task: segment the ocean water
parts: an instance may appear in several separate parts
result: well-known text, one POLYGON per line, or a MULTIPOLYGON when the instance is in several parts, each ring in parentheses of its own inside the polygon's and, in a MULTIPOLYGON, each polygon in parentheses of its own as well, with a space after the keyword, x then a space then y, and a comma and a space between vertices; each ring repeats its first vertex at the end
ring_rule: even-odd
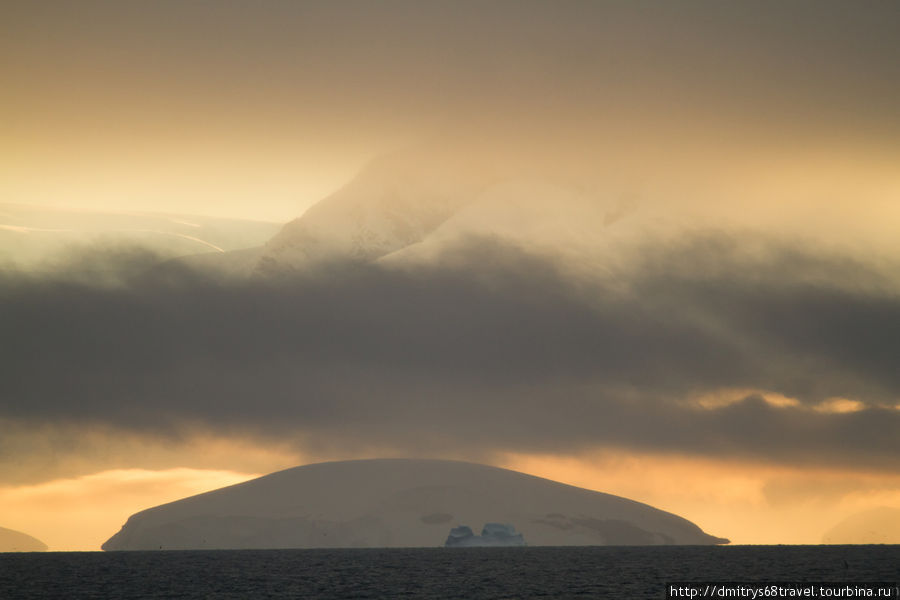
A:
POLYGON ((781 581, 852 582, 897 582, 900 578, 900 546, 760 546, 676 547, 594 547, 452 548, 307 550, 163 551, 138 552, 26 553, 0 554, 0 599, 65 599, 152 598, 171 599, 320 598, 324 599, 419 598, 499 599, 504 598, 665 598, 666 581, 738 581, 763 583, 781 581))

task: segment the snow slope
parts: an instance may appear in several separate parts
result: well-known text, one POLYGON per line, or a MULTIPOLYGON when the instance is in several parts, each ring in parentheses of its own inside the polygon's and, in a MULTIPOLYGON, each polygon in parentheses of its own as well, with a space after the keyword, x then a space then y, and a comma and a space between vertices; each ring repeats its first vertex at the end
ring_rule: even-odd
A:
POLYGON ((313 206, 300 217, 290 222, 267 243, 257 266, 257 271, 262 274, 282 273, 306 269, 313 265, 335 261, 371 261, 421 240, 469 202, 487 185, 491 178, 487 171, 459 168, 454 161, 441 155, 425 157, 405 153, 386 156, 374 161, 346 186, 313 206))
POLYGON ((241 249, 260 245, 278 232, 279 226, 274 223, 204 216, 125 211, 118 212, 33 205, 0 202, 0 268, 14 267, 21 270, 39 270, 47 268, 47 261, 55 261, 95 247, 121 248, 138 246, 166 259, 211 252, 219 256, 241 249))
POLYGON ((707 534, 683 518, 628 499, 575 487, 496 467, 444 460, 376 459, 313 464, 278 472, 247 482, 151 508, 131 516, 121 530, 104 543, 103 550, 238 548, 384 547, 442 547, 451 528, 463 524, 491 522, 509 523, 523 534, 529 545, 599 545, 716 544, 728 541, 707 534))
POLYGON ((532 253, 571 259, 572 264, 591 258, 609 266, 633 245, 648 240, 665 241, 667 236, 690 227, 702 227, 702 219, 651 201, 646 203, 617 184, 595 185, 538 170, 482 166, 449 154, 423 149, 421 153, 406 152, 385 156, 374 161, 346 186, 318 203, 286 226, 264 246, 254 271, 258 275, 285 275, 343 262, 378 262, 385 266, 400 267, 433 263, 469 243, 485 239, 522 248, 532 253))

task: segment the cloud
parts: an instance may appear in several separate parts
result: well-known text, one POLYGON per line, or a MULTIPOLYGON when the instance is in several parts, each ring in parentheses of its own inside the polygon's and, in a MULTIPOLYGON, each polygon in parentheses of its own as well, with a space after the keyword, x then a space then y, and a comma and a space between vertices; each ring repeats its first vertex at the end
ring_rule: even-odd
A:
MULTIPOLYGON (((744 239, 708 233, 665 247, 643 246, 624 269, 586 279, 571 276, 555 261, 488 238, 471 238, 433 263, 403 268, 340 263, 282 280, 213 281, 178 267, 137 272, 97 286, 68 276, 34 278, 6 272, 0 285, 0 329, 8 341, 0 350, 0 418, 23 427, 46 425, 108 429, 152 436, 174 436, 193 429, 292 444, 308 453, 349 453, 380 449, 396 453, 480 457, 497 452, 567 452, 599 447, 759 459, 766 461, 895 469, 900 455, 898 396, 900 381, 892 360, 900 353, 900 300, 885 270, 844 257, 801 251, 766 238, 744 239), (720 407, 701 406, 693 400, 721 389, 758 390, 720 407), (853 413, 816 410, 836 397, 860 403, 853 413), (766 392, 797 400, 779 407, 764 400, 766 392)), ((116 252, 117 273, 128 273, 127 253, 116 252)), ((0 446, 0 461, 11 461, 13 448, 0 446)))

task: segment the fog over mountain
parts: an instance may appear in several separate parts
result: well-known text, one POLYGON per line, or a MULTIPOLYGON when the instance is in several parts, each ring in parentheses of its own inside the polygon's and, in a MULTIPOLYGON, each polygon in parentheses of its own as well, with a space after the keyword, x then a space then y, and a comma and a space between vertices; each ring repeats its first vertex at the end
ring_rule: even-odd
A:
POLYGON ((831 544, 900 544, 900 508, 878 507, 851 515, 835 525, 823 534, 822 543, 831 544))
POLYGON ((389 547, 442 546, 452 526, 493 521, 513 523, 530 545, 636 545, 728 543, 724 539, 705 534, 692 522, 637 502, 494 467, 460 462, 429 460, 383 459, 326 463, 303 466, 142 511, 130 517, 125 526, 102 546, 104 550, 360 547, 389 547))
MULTIPOLYGON (((350 184, 283 228, 258 255, 218 255, 241 263, 234 276, 210 277, 206 265, 186 259, 159 269, 136 268, 132 255, 98 247, 88 255, 70 254, 59 273, 41 276, 4 272, 0 324, 17 343, 0 349, 5 370, 0 415, 13 433, 60 422, 175 438, 203 430, 271 440, 314 451, 420 453, 482 459, 502 451, 563 451, 611 447, 786 461, 796 464, 831 464, 894 468, 897 464, 900 380, 895 368, 900 318, 895 267, 891 261, 820 244, 804 245, 766 227, 733 226, 725 216, 692 218, 692 203, 664 203, 591 190, 589 180, 550 168, 544 178, 526 165, 479 172, 456 165, 449 171, 406 154, 375 162, 350 184), (84 267, 102 265, 122 277, 94 284, 69 276, 84 267)), ((1 466, 10 477, 27 478, 27 466, 7 460, 1 466)), ((8 457, 21 450, 12 434, 3 453, 8 457)))
POLYGON ((663 209, 653 199, 642 203, 625 189, 607 184, 600 193, 596 173, 590 174, 545 162, 546 157, 523 156, 503 161, 466 148, 434 148, 426 145, 383 156, 371 162, 349 183, 289 223, 265 245, 254 272, 262 276, 281 275, 329 266, 380 262, 394 266, 434 263, 443 254, 473 238, 493 239, 553 259, 561 252, 597 260, 597 252, 603 252, 600 263, 608 267, 615 259, 616 244, 635 242, 655 229, 657 236, 674 225, 700 227, 706 222, 699 216, 663 209), (623 219, 637 212, 637 218, 623 219))
POLYGON ((483 167, 473 174, 471 163, 460 164, 459 158, 441 154, 422 160, 416 152, 389 155, 376 160, 339 191, 310 208, 303 216, 289 223, 266 246, 257 268, 262 274, 307 268, 319 263, 330 263, 346 261, 363 262, 371 261, 421 241, 445 221, 477 198, 493 177, 483 167))
MULTIPOLYGON (((71 267, 54 277, 3 273, 0 322, 16 345, 4 345, 1 416, 13 432, 64 422, 174 438, 202 430, 276 440, 307 449, 341 448, 343 452, 437 453, 477 460, 505 450, 564 451, 601 446, 787 461, 796 464, 836 464, 892 468, 898 465, 899 380, 893 358, 898 352, 900 309, 893 263, 819 246, 803 247, 764 229, 698 226, 677 210, 630 205, 617 196, 596 203, 568 181, 527 184, 517 179, 462 184, 450 190, 439 176, 380 170, 377 163, 354 182, 281 231, 266 247, 255 271, 224 279, 208 278, 202 268, 184 261, 164 270, 130 269, 132 257, 121 253, 69 257, 71 267), (79 264, 103 263, 126 277, 97 286, 65 275, 79 264), (385 191, 434 189, 421 207, 385 191), (548 243, 529 243, 546 230, 548 243)), ((5 459, 2 468, 12 478, 27 478, 25 466, 5 459)), ((3 450, 6 457, 21 451, 13 434, 3 450)))

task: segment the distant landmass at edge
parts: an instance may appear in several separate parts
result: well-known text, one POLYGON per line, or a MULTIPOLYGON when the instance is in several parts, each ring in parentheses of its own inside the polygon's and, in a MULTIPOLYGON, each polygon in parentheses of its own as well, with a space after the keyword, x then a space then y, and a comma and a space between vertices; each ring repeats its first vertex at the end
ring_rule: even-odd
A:
POLYGON ((530 545, 706 545, 729 543, 726 539, 704 533, 698 526, 681 517, 632 500, 495 467, 455 461, 400 459, 374 459, 323 463, 292 468, 238 484, 141 511, 130 517, 124 526, 103 545, 103 550, 381 547, 442 547, 451 528, 471 522, 508 522, 524 535, 530 545))
POLYGON ((823 536, 822 543, 829 544, 900 544, 900 508, 886 507, 880 507, 853 514, 831 528, 823 536))
POLYGON ((16 530, 0 527, 0 552, 42 552, 48 549, 47 545, 41 541, 25 533, 16 530))

